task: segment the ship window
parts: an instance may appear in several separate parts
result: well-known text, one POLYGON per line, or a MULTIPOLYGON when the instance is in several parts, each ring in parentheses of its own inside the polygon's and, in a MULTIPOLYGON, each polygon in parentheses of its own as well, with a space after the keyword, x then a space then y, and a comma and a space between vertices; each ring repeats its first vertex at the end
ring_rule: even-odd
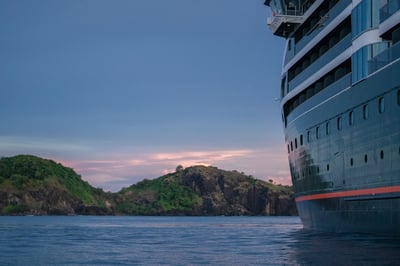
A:
POLYGON ((330 169, 330 165, 328 163, 326 168, 328 172, 330 169))
POLYGON ((293 151, 293 142, 291 141, 290 143, 291 151, 293 151))
POLYGON ((385 106, 384 99, 382 96, 381 99, 380 97, 378 101, 379 109, 379 113, 383 113, 385 110, 385 106))
POLYGON ((400 107, 400 90, 398 90, 397 93, 397 103, 400 107))
POLYGON ((320 132, 319 127, 316 127, 316 138, 319 139, 320 137, 320 132))
POLYGON ((288 153, 290 153, 290 149, 289 145, 287 145, 288 153))
POLYGON ((295 138, 295 146, 296 150, 298 146, 297 143, 297 138, 295 138))
POLYGON ((309 143, 311 140, 311 136, 310 131, 307 131, 307 142, 309 143))
POLYGON ((365 104, 363 107, 363 119, 366 120, 368 119, 369 115, 369 109, 368 104, 365 104))
POLYGON ((342 129, 342 119, 343 118, 339 117, 337 119, 337 129, 340 130, 342 129))
POLYGON ((365 163, 369 162, 368 161, 368 156, 369 155, 365 154, 364 159, 365 163))
POLYGON ((351 111, 349 113, 349 125, 353 125, 354 123, 354 113, 355 112, 351 111))
POLYGON ((319 173, 320 171, 319 167, 316 167, 316 172, 319 173))
POLYGON ((329 135, 330 133, 330 123, 328 122, 326 122, 326 135, 329 135))
POLYGON ((285 95, 286 79, 286 74, 283 79, 282 77, 281 84, 281 97, 282 99, 285 95))
POLYGON ((380 158, 383 159, 384 159, 384 152, 382 149, 380 152, 380 158))
POLYGON ((350 165, 353 166, 354 160, 353 162, 353 158, 351 158, 350 161, 350 165))
POLYGON ((300 145, 303 146, 303 136, 301 133, 300 138, 300 145))

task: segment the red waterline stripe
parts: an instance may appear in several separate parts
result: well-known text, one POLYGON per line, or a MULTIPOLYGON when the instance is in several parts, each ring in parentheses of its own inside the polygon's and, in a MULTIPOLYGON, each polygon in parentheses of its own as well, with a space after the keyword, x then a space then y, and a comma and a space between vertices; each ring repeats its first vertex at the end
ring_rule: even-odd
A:
POLYGON ((374 188, 355 190, 343 191, 337 192, 333 192, 317 194, 302 196, 300 196, 296 198, 296 202, 311 200, 325 199, 332 198, 343 197, 356 196, 371 195, 389 193, 400 192, 400 186, 390 186, 388 187, 384 187, 374 188))

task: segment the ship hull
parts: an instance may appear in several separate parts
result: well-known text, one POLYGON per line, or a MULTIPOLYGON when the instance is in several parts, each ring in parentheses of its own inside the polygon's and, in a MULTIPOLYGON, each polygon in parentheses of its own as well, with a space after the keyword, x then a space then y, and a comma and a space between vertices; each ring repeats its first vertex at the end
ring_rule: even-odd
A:
POLYGON ((334 84, 319 95, 314 96, 311 102, 299 106, 296 111, 289 115, 285 131, 290 167, 298 211, 305 228, 322 231, 400 234, 400 93, 400 60, 391 64, 356 84, 351 84, 351 76, 344 77, 340 84, 349 84, 345 89, 334 84))
POLYGON ((400 234, 399 224, 400 218, 400 202, 399 195, 388 195, 377 197, 372 196, 365 199, 351 199, 342 197, 329 199, 322 199, 298 202, 297 203, 298 210, 301 216, 302 221, 305 228, 321 231, 340 232, 349 232, 372 233, 398 235, 400 234))

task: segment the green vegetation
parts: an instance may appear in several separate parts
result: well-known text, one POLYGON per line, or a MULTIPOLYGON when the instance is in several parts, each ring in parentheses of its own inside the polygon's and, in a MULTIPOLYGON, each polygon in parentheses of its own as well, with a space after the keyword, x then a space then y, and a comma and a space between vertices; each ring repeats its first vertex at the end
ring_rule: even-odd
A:
POLYGON ((99 203, 97 199, 92 195, 96 192, 95 189, 86 182, 82 180, 80 176, 75 173, 73 169, 64 166, 51 160, 44 159, 29 155, 19 155, 14 157, 0 159, 0 184, 8 179, 17 189, 32 188, 44 185, 47 187, 51 184, 61 189, 65 189, 70 195, 80 200, 85 204, 91 205, 99 203))
POLYGON ((23 213, 28 209, 27 206, 26 206, 22 204, 10 204, 3 208, 2 213, 4 215, 11 215, 16 214, 23 213))
POLYGON ((147 215, 152 214, 168 214, 189 212, 190 211, 197 206, 201 204, 201 197, 187 186, 182 185, 179 178, 173 175, 166 175, 154 180, 148 180, 146 179, 128 188, 123 189, 120 193, 122 200, 117 206, 117 211, 128 214, 143 214, 147 215), (129 203, 129 195, 137 195, 141 200, 140 204, 135 204, 129 203))

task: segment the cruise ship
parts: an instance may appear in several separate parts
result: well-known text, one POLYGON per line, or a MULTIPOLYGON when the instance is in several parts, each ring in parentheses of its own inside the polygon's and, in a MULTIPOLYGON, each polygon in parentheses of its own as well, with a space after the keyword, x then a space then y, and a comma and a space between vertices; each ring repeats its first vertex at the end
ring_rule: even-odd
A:
POLYGON ((299 214, 305 228, 322 231, 400 234, 400 0, 267 0, 263 3, 271 8, 271 15, 267 20, 267 25, 274 35, 285 38, 286 44, 281 75, 280 103, 290 170, 299 214))

